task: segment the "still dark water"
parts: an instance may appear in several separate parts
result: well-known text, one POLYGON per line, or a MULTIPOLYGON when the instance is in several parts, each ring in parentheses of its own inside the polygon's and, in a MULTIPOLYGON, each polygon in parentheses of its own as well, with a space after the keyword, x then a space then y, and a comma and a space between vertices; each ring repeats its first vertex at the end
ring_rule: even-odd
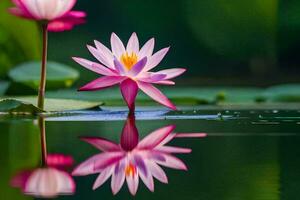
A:
MULTIPOLYGON (((135 199, 145 199, 230 200, 251 199, 264 200, 299 199, 300 177, 300 112, 296 110, 285 111, 281 110, 237 110, 223 111, 209 110, 203 111, 191 110, 180 113, 170 113, 146 111, 137 114, 136 125, 141 139, 154 130, 169 125, 176 125, 175 133, 207 133, 207 137, 197 138, 178 138, 170 143, 171 146, 185 147, 193 149, 190 154, 176 154, 176 156, 185 162, 188 167, 188 171, 177 170, 163 167, 168 177, 168 185, 154 180, 155 190, 152 194, 140 180, 135 199)), ((125 120, 124 113, 112 113, 112 120, 106 121, 109 112, 100 114, 92 112, 76 113, 70 116, 61 116, 46 118, 45 126, 47 143, 47 154, 62 154, 72 156, 75 162, 73 166, 65 170, 70 171, 80 163, 99 152, 96 148, 80 140, 79 137, 86 136, 90 137, 94 136, 106 138, 119 143, 125 120)), ((40 130, 36 119, 22 119, 2 117, 0 124, 1 137, 0 144, 0 199, 21 199, 38 199, 31 196, 23 195, 20 189, 11 187, 11 180, 18 172, 28 169, 33 169, 40 166, 41 160, 40 130)), ((111 191, 110 180, 96 190, 91 189, 98 174, 85 176, 74 177, 76 184, 76 191, 74 195, 55 197, 59 199, 124 199, 133 198, 128 191, 126 181, 118 194, 114 196, 111 191)))

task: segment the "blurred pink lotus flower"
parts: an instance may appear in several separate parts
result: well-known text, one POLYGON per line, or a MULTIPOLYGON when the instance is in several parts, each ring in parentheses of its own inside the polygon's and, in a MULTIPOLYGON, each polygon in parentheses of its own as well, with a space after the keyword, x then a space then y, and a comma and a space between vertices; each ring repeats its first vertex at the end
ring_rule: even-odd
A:
POLYGON ((139 88, 146 94, 159 103, 171 109, 176 110, 175 105, 159 90, 152 84, 171 85, 175 84, 171 79, 176 77, 185 72, 185 69, 179 68, 168 69, 155 72, 149 72, 159 64, 167 53, 170 47, 165 48, 153 54, 154 46, 154 38, 151 39, 140 49, 138 37, 134 32, 128 42, 126 48, 118 36, 114 33, 111 34, 111 50, 104 46, 101 42, 95 41, 96 48, 89 45, 87 47, 91 53, 100 63, 93 62, 82 58, 72 57, 75 61, 84 67, 96 73, 104 76, 97 79, 87 84, 78 90, 82 91, 99 90, 110 87, 117 84, 120 84, 121 93, 131 112, 134 111, 135 105, 135 101, 139 88))
POLYGON ((57 32, 60 31, 71 30, 75 24, 76 25, 84 23, 86 15, 85 12, 79 11, 71 11, 75 4, 77 0, 12 0, 15 5, 15 8, 10 8, 10 12, 15 15, 27 19, 45 22, 48 24, 48 30, 57 32))
POLYGON ((88 159, 75 168, 72 175, 77 176, 84 176, 86 175, 100 173, 100 174, 94 184, 93 189, 100 187, 104 183, 111 177, 111 186, 113 194, 117 194, 126 180, 129 190, 132 195, 135 195, 137 191, 139 183, 139 177, 150 191, 154 191, 154 182, 153 177, 162 182, 163 183, 168 183, 168 179, 164 171, 159 165, 180 170, 187 170, 186 165, 179 159, 172 155, 175 153, 190 153, 192 149, 170 146, 165 145, 176 137, 206 137, 205 133, 182 134, 178 133, 172 133, 176 126, 172 125, 161 128, 151 133, 140 141, 138 141, 138 133, 134 123, 134 119, 129 118, 123 129, 120 145, 106 139, 98 137, 83 137, 82 140, 89 143, 103 152, 88 159))
POLYGON ((38 168, 31 170, 25 170, 19 173, 12 179, 11 184, 14 187, 20 188, 24 194, 44 198, 52 198, 56 197, 60 195, 71 195, 75 193, 76 186, 74 181, 71 175, 67 172, 59 168, 68 167, 70 164, 70 156, 68 156, 57 154, 52 155, 48 155, 47 163, 51 159, 51 164, 44 167, 38 168))
POLYGON ((59 168, 66 168, 72 166, 74 164, 74 160, 72 156, 60 154, 49 154, 51 155, 47 155, 46 162, 47 166, 49 166, 59 168))

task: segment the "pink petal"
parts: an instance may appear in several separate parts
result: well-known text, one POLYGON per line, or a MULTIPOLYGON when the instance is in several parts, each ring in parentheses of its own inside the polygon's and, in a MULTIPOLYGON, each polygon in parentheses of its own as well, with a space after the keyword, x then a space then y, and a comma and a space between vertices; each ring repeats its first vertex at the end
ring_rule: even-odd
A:
POLYGON ((23 190, 28 179, 32 173, 32 171, 30 170, 25 170, 20 172, 12 178, 10 183, 11 185, 11 186, 22 189, 23 190))
POLYGON ((144 58, 137 62, 131 69, 128 73, 128 75, 133 77, 138 75, 143 69, 145 66, 147 62, 147 57, 144 57, 144 58))
POLYGON ((14 15, 20 17, 22 17, 28 19, 34 19, 34 17, 28 13, 23 11, 22 9, 18 8, 14 7, 16 8, 9 8, 9 12, 14 15))
POLYGON ((60 17, 60 15, 57 15, 55 11, 56 11, 59 6, 59 2, 56 0, 52 0, 54 1, 36 1, 37 7, 41 16, 43 19, 52 20, 55 18, 60 17))
POLYGON ((122 42, 118 36, 114 33, 112 33, 111 38, 111 46, 113 55, 117 57, 119 59, 122 55, 123 54, 126 52, 125 48, 122 42))
POLYGON ((139 52, 138 57, 142 58, 143 57, 150 57, 152 54, 154 49, 154 45, 155 41, 154 38, 151 38, 150 40, 146 42, 144 46, 143 46, 139 52))
POLYGON ((23 2, 22 0, 12 0, 13 2, 16 6, 15 10, 16 9, 19 9, 22 14, 22 16, 23 14, 25 18, 31 19, 35 19, 35 18, 28 10, 26 6, 23 2))
POLYGON ((125 167, 123 162, 119 163, 121 164, 116 165, 115 169, 112 175, 111 188, 114 195, 118 193, 122 186, 125 180, 125 178, 124 167, 125 167))
POLYGON ((175 126, 174 125, 170 125, 156 130, 148 135, 143 139, 139 142, 138 147, 140 149, 150 149, 155 147, 161 143, 175 128, 175 126))
POLYGON ((95 40, 94 42, 96 46, 96 47, 102 56, 101 55, 101 59, 100 62, 101 62, 108 67, 114 69, 113 57, 112 53, 108 48, 98 41, 95 40))
POLYGON ((139 43, 138 38, 136 33, 134 32, 131 36, 127 44, 126 51, 126 52, 130 54, 133 53, 138 53, 139 51, 139 43))
MULTIPOLYGON (((67 1, 57 1, 56 11, 52 16, 52 18, 58 18, 67 14, 74 6, 76 2, 76 0, 71 0, 67 1)), ((44 6, 48 7, 50 6, 46 5, 44 6)), ((53 1, 52 2, 53 4, 53 1)))
POLYGON ((71 11, 61 17, 50 21, 48 25, 48 31, 57 32, 69 30, 74 29, 72 28, 76 25, 79 25, 85 23, 85 13, 80 11, 71 11))
POLYGON ((139 80, 143 82, 152 83, 156 83, 161 81, 165 79, 166 75, 164 74, 148 73, 145 77, 143 74, 143 76, 138 78, 138 80, 139 80))
POLYGON ((133 176, 126 176, 126 180, 127 182, 128 188, 130 192, 133 196, 135 195, 138 189, 139 182, 139 178, 138 174, 134 174, 133 176))
POLYGON ((114 67, 117 71, 121 75, 125 74, 124 66, 122 65, 116 57, 115 56, 113 61, 114 63, 114 67))
POLYGON ((165 56, 169 50, 169 46, 168 48, 161 49, 161 50, 157 52, 149 58, 148 62, 145 68, 144 67, 144 71, 148 71, 152 69, 158 65, 162 60, 165 56))
POLYGON ((166 85, 175 85, 175 82, 173 81, 166 80, 163 80, 155 82, 155 84, 166 85))
POLYGON ((122 131, 121 140, 120 144, 123 150, 127 151, 131 151, 132 150, 137 146, 139 139, 139 135, 138 130, 136 127, 135 121, 135 117, 133 115, 129 115, 125 124, 122 131))
POLYGON ((68 155, 60 154, 48 154, 46 160, 47 166, 49 166, 59 168, 69 167, 73 165, 74 161, 73 157, 68 155))
POLYGON ((119 151, 121 150, 118 144, 115 143, 111 141, 104 138, 98 137, 81 137, 80 139, 92 145, 100 150, 105 152, 112 151, 119 151))
POLYGON ((165 173, 161 167, 154 162, 150 161, 149 162, 148 160, 147 165, 149 171, 155 178, 163 183, 168 183, 168 179, 165 173))
POLYGON ((188 148, 173 147, 171 146, 162 146, 155 148, 155 149, 164 153, 191 153, 192 150, 188 148))
POLYGON ((162 70, 155 73, 161 74, 165 74, 166 75, 165 79, 171 79, 176 77, 182 74, 187 70, 183 68, 172 68, 174 69, 170 69, 162 70))
POLYGON ((70 11, 63 16, 63 18, 69 17, 76 18, 84 18, 88 15, 83 11, 77 11, 71 10, 73 11, 70 11))
MULTIPOLYGON (((91 46, 87 45, 87 47, 94 57, 102 63, 108 67, 114 69, 113 58, 112 54, 110 52, 110 56, 107 54, 109 54, 108 52, 104 53, 102 52, 105 52, 104 47, 104 45, 101 46, 99 42, 98 43, 94 42, 98 45, 97 49, 91 46), (100 51, 98 48, 98 47, 101 49, 100 51)), ((109 51, 108 48, 107 50, 109 51)))
POLYGON ((105 88, 110 87, 121 82, 125 79, 125 77, 117 76, 103 76, 105 77, 101 77, 85 85, 78 90, 81 91, 87 91, 100 90, 105 88))
POLYGON ((65 31, 72 30, 74 26, 74 24, 72 23, 62 21, 58 21, 57 20, 49 22, 48 27, 48 31, 53 32, 60 32, 65 31))
POLYGON ((41 18, 44 16, 41 16, 40 11, 37 6, 36 2, 33 0, 29 0, 25 1, 23 0, 18 1, 21 3, 19 4, 22 4, 31 15, 37 20, 43 19, 41 18))
POLYGON ((123 97, 127 104, 130 111, 130 112, 134 112, 135 106, 135 102, 138 91, 138 86, 136 82, 129 78, 120 83, 120 89, 123 97))
POLYGON ((206 137, 207 135, 207 133, 176 133, 176 136, 174 137, 179 138, 199 138, 206 137))
POLYGON ((92 71, 102 75, 109 76, 116 76, 116 72, 112 71, 112 70, 107 68, 100 64, 87 60, 82 58, 72 57, 74 61, 86 68, 92 71))
POLYGON ((155 160, 155 162, 157 162, 159 164, 170 168, 182 170, 187 170, 187 168, 185 164, 179 159, 176 157, 169 154, 161 154, 165 159, 164 161, 160 160, 155 160))
POLYGON ((114 169, 114 166, 110 166, 108 167, 102 171, 100 175, 97 178, 93 186, 93 190, 97 189, 99 187, 105 183, 112 174, 114 169))
POLYGON ((158 89, 152 85, 148 83, 140 81, 138 81, 138 85, 141 90, 153 99, 159 103, 173 110, 176 110, 176 106, 164 95, 158 89))

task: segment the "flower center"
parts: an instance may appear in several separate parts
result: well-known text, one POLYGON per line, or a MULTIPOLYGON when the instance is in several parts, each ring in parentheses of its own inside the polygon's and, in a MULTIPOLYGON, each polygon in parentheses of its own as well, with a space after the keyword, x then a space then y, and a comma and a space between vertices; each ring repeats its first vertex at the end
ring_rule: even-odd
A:
POLYGON ((130 163, 126 166, 125 171, 125 175, 128 176, 132 176, 133 177, 136 173, 136 167, 131 163, 130 163))
POLYGON ((127 53, 122 54, 121 59, 120 57, 121 62, 125 67, 128 71, 129 70, 137 63, 138 59, 138 58, 137 54, 133 52, 130 54, 126 52, 127 53))

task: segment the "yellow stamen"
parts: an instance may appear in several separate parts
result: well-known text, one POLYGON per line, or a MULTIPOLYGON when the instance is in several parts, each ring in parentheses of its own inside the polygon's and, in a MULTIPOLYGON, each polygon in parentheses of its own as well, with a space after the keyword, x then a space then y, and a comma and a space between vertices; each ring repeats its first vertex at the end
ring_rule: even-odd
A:
POLYGON ((123 54, 120 59, 122 64, 124 65, 127 70, 129 70, 137 63, 138 59, 138 58, 137 54, 133 52, 130 54, 128 54, 127 52, 123 54))
POLYGON ((131 163, 130 163, 126 166, 125 171, 125 175, 128 176, 132 176, 133 177, 136 173, 136 167, 131 163))

